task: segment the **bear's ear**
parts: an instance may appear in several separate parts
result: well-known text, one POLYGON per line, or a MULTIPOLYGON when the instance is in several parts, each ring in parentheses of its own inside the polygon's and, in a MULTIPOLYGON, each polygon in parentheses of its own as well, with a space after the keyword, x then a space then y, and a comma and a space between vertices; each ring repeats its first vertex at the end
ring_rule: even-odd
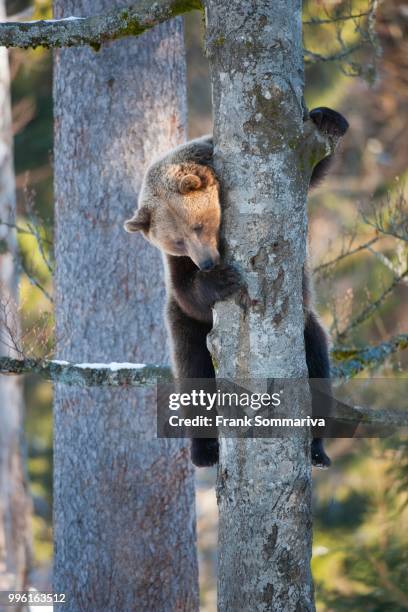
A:
POLYGON ((185 164, 180 164, 177 185, 178 192, 184 195, 201 189, 205 189, 210 186, 216 183, 214 172, 207 166, 190 162, 185 164))
POLYGON ((187 174, 181 178, 178 183, 178 189, 180 193, 184 195, 197 190, 204 186, 201 178, 196 174, 187 174))
POLYGON ((124 228, 127 232, 132 233, 140 231, 148 231, 150 224, 150 219, 151 215, 149 210, 145 206, 136 211, 135 215, 124 223, 124 228))

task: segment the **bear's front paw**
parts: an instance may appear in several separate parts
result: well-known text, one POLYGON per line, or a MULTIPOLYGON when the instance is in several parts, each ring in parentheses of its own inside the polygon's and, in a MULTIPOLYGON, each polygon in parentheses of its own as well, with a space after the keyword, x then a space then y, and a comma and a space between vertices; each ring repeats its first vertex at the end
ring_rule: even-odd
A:
POLYGON ((324 107, 319 107, 310 111, 310 117, 318 129, 324 133, 336 137, 340 137, 345 134, 349 126, 347 120, 339 113, 331 109, 324 107))
POLYGON ((219 458, 219 447, 217 439, 199 438, 193 438, 191 442, 191 458, 194 465, 198 467, 210 467, 217 463, 219 458))
POLYGON ((209 271, 200 273, 203 284, 208 292, 211 303, 212 302, 223 300, 237 292, 242 286, 242 280, 238 271, 230 265, 222 264, 215 267, 209 271))

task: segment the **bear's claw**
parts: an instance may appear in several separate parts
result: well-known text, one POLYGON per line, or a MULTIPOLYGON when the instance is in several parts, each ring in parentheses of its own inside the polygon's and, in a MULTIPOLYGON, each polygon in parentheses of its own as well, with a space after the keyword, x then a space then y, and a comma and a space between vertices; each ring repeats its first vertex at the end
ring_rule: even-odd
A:
POLYGON ((200 274, 200 278, 209 289, 212 297, 214 301, 223 300, 237 292, 242 286, 242 280, 238 271, 230 265, 225 264, 221 264, 207 272, 203 272, 200 274))

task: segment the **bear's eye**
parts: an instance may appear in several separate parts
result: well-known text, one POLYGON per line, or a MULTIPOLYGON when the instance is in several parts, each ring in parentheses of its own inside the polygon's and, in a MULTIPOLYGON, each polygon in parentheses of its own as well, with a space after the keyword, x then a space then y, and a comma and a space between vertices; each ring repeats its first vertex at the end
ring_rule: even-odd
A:
POLYGON ((198 234, 203 230, 203 224, 202 223, 194 225, 192 229, 198 234))
POLYGON ((184 240, 182 239, 180 239, 175 241, 175 246, 178 248, 183 248, 184 246, 184 240))

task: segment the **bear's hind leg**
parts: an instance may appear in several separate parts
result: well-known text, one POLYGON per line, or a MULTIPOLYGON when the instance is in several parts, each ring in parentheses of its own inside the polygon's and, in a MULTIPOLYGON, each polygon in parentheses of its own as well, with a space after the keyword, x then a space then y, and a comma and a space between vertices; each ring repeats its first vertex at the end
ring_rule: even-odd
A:
MULTIPOLYGON (((172 340, 173 358, 175 369, 175 375, 183 388, 183 392, 191 392, 194 385, 190 379, 203 379, 214 382, 205 382, 206 390, 210 388, 215 391, 215 374, 211 357, 206 345, 206 338, 212 326, 195 320, 185 314, 175 301, 171 300, 168 306, 167 317, 172 340)), ((217 438, 191 438, 191 460, 198 467, 208 467, 218 463, 219 450, 217 438)))
MULTIPOLYGON (((309 312, 307 316, 304 332, 306 357, 309 379, 320 379, 311 383, 312 405, 312 411, 315 416, 322 416, 321 411, 322 401, 327 406, 325 409, 325 416, 329 416, 331 407, 330 367, 328 347, 326 335, 324 331, 313 312, 309 312)), ((317 467, 326 468, 330 466, 331 462, 324 449, 322 438, 313 438, 311 446, 311 454, 312 464, 317 467)))
POLYGON ((219 457, 219 444, 217 438, 192 438, 191 443, 191 460, 196 467, 210 467, 218 463, 219 457))

